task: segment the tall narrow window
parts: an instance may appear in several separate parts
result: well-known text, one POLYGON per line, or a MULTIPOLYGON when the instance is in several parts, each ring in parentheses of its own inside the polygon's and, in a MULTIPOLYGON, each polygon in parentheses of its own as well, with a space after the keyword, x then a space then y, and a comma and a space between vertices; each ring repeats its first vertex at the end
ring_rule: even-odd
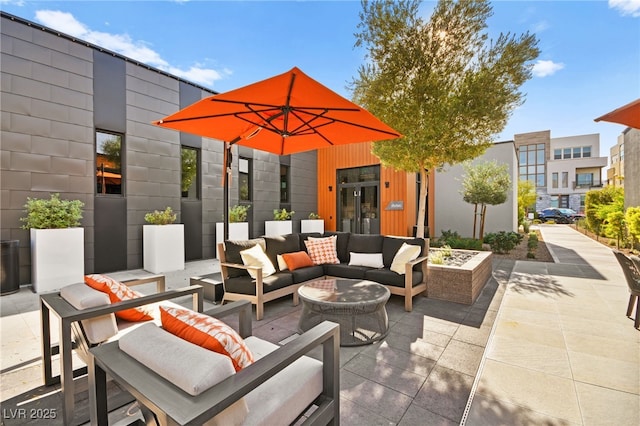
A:
POLYGON ((533 145, 526 145, 520 146, 518 154, 520 179, 534 182, 536 186, 541 187, 545 186, 545 144, 537 144, 533 145))
POLYGON ((568 172, 562 172, 562 188, 568 188, 568 172))
POLYGON ((552 188, 558 188, 558 174, 559 173, 556 172, 552 173, 552 188))
POLYGON ((96 190, 97 194, 115 194, 122 195, 123 191, 122 170, 122 134, 109 133, 102 131, 96 131, 96 190))
POLYGON ((195 199, 199 198, 198 184, 199 170, 199 154, 197 149, 188 147, 181 147, 181 190, 182 198, 195 199))
POLYGON ((239 201, 252 201, 251 169, 251 159, 243 158, 239 158, 239 201))
POLYGON ((280 165, 280 203, 290 203, 290 189, 289 180, 290 182, 289 175, 289 166, 285 165, 280 165))
POLYGON ((591 146, 584 146, 586 147, 582 147, 582 154, 583 158, 587 158, 591 157, 591 146))

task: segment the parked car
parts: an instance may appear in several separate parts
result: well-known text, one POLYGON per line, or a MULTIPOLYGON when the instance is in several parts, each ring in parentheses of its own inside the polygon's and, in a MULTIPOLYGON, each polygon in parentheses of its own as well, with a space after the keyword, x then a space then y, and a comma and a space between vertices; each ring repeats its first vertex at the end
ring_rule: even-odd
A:
MULTIPOLYGON (((556 223, 567 224, 571 223, 574 221, 573 217, 569 214, 562 211, 566 209, 552 208, 547 208, 538 212, 538 219, 544 222, 551 220, 555 221, 556 223)), ((570 210, 569 208, 565 210, 570 210)))
POLYGON ((558 210, 559 210, 566 215, 570 216, 574 221, 585 217, 585 215, 581 213, 579 213, 572 209, 568 208, 558 208, 558 210))

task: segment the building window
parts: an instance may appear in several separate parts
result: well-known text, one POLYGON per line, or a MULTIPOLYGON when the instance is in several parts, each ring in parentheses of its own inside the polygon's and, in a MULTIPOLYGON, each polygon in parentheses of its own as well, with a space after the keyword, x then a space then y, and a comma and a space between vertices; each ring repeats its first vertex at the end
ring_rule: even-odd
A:
POLYGON ((562 188, 568 188, 568 172, 562 172, 562 184, 561 182, 562 188))
POLYGON ((591 187, 593 184, 593 174, 591 173, 578 173, 576 176, 577 187, 591 187))
POLYGON ((554 149, 554 160, 558 160, 562 159, 562 150, 560 149, 554 149))
POLYGON ((574 147, 573 150, 573 158, 581 158, 581 148, 579 147, 574 147))
POLYGON ((559 173, 556 172, 552 173, 552 188, 558 188, 558 174, 559 173))
POLYGON ((563 158, 566 159, 571 159, 571 148, 564 148, 563 153, 563 158))
POLYGON ((580 212, 583 213, 585 209, 586 201, 586 195, 582 194, 580 196, 580 212))
POLYGON ((556 194, 555 196, 550 196, 550 207, 558 208, 559 206, 559 198, 556 194))
POLYGON ((562 195, 560 196, 559 197, 559 207, 562 208, 569 208, 569 196, 567 195, 562 195))
POLYGON ((96 131, 96 190, 97 194, 113 194, 122 195, 123 191, 122 170, 122 145, 123 135, 115 133, 108 133, 104 131, 96 131))
POLYGON ((289 166, 285 165, 280 165, 280 203, 290 203, 290 189, 289 180, 290 182, 289 173, 289 166))
POLYGON ((181 194, 182 198, 195 199, 199 198, 198 184, 199 176, 199 152, 197 149, 188 147, 181 147, 181 194))
POLYGON ((519 147, 519 165, 520 179, 532 181, 537 187, 543 187, 546 185, 545 178, 545 144, 536 144, 534 145, 524 145, 519 147))
POLYGON ((591 148, 590 146, 586 146, 582 148, 582 154, 583 158, 587 158, 591 157, 591 148))
POLYGON ((251 172, 251 159, 243 158, 239 158, 239 200, 247 202, 252 200, 251 172))

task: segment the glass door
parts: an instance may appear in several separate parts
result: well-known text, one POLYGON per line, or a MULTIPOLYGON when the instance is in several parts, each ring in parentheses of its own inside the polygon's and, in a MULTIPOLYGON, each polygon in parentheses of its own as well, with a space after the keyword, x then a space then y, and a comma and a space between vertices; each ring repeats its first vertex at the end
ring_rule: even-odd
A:
POLYGON ((339 230, 346 232, 365 234, 376 234, 380 233, 380 227, 378 195, 379 187, 377 183, 370 183, 366 184, 341 184, 339 187, 339 230))

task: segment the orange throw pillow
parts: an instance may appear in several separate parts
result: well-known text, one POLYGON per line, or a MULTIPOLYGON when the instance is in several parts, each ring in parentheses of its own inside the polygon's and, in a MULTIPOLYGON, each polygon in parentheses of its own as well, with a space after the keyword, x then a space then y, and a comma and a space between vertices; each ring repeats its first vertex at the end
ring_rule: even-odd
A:
MULTIPOLYGON (((116 303, 121 301, 134 299, 142 296, 142 294, 115 280, 105 275, 97 274, 91 274, 84 277, 85 283, 89 286, 108 295, 111 303, 116 303)), ((151 313, 151 308, 146 306, 142 306, 115 312, 115 315, 119 318, 127 321, 136 322, 153 320, 151 313)))
POLYGON ((305 251, 300 251, 298 252, 286 253, 282 255, 283 258, 288 268, 288 269, 292 271, 296 269, 305 267, 314 266, 313 261, 305 251))
POLYGON ((236 372, 254 362, 254 357, 242 338, 233 329, 223 322, 207 315, 186 309, 160 306, 161 320, 163 328, 167 331, 189 342, 230 357, 236 372))

